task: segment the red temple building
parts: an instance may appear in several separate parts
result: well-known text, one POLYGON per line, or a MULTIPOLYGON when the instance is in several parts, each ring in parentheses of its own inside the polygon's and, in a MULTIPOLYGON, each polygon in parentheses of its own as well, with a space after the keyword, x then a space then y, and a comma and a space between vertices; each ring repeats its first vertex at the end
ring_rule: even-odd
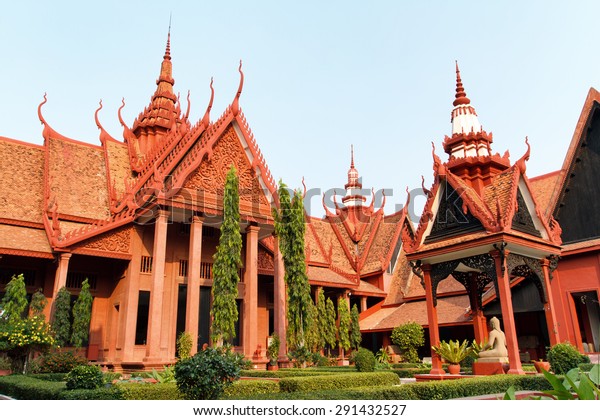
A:
MULTIPOLYGON (((240 274, 235 349, 252 359, 256 368, 265 367, 268 338, 274 331, 285 338, 285 289, 282 260, 273 228, 272 208, 277 205, 276 184, 239 105, 244 79, 240 63, 240 86, 220 118, 211 119, 214 90, 203 117, 195 123, 189 122, 190 100, 183 106, 175 92, 169 37, 154 92, 148 105, 129 126, 118 112, 124 135, 119 140, 106 133, 100 121, 101 103, 95 115, 101 145, 70 139, 54 131, 43 115, 46 97, 37 110, 43 126, 43 146, 0 137, 0 293, 13 275, 24 274, 29 294, 40 288, 51 303, 63 285, 75 296, 88 278, 94 298, 87 358, 117 369, 147 368, 175 362, 177 334, 186 330, 193 336, 194 350, 209 342, 212 266, 222 220, 222 195, 227 171, 234 164, 239 174, 243 267, 240 274)), ((486 338, 486 318, 495 315, 502 319, 509 341, 512 371, 519 372, 522 357, 541 358, 547 345, 568 339, 586 353, 599 351, 600 225, 595 216, 600 210, 600 157, 600 94, 591 89, 562 169, 530 180, 525 173, 529 150, 516 163, 491 151, 492 135, 483 131, 457 71, 457 85, 452 118, 452 135, 444 140, 445 163, 434 153, 434 180, 419 224, 415 229, 405 209, 388 216, 364 195, 353 152, 344 195, 322 219, 306 215, 306 263, 313 296, 321 289, 335 302, 339 296, 360 307, 364 346, 375 350, 388 344, 392 328, 410 320, 421 323, 429 332, 428 344, 451 338, 486 338)), ((434 356, 434 371, 440 367, 434 356)), ((279 356, 287 354, 283 344, 279 356)))

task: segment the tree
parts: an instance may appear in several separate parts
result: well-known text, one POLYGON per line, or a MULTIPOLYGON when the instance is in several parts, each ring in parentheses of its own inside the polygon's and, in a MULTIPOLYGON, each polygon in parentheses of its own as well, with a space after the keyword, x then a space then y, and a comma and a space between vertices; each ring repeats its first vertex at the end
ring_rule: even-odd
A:
POLYGON ((224 190, 223 205, 223 222, 220 229, 220 237, 215 256, 213 269, 214 277, 212 292, 213 305, 211 311, 211 315, 213 319, 212 328, 212 340, 218 345, 235 337, 235 324, 239 317, 236 300, 238 293, 237 286, 239 282, 239 269, 242 265, 241 255, 242 241, 240 230, 239 197, 239 183, 235 168, 233 164, 227 174, 224 190))
POLYGON ((326 320, 324 334, 325 340, 330 350, 336 347, 337 345, 336 313, 333 301, 329 297, 326 300, 326 320))
POLYGON ((59 291, 54 302, 54 312, 51 324, 57 346, 64 347, 70 343, 71 335, 71 293, 63 286, 59 291))
POLYGON ((2 306, 3 310, 2 317, 3 321, 9 324, 15 323, 22 319, 23 316, 28 303, 25 283, 23 273, 17 276, 13 276, 7 285, 5 291, 5 295, 2 300, 2 306))
POLYGON ((358 350, 360 346, 362 340, 362 336, 360 331, 359 318, 359 312, 356 304, 354 304, 351 311, 351 317, 350 338, 351 348, 358 350))
POLYGON ((410 363, 418 363, 419 361, 417 350, 420 346, 424 345, 424 332, 422 326, 415 322, 409 322, 394 328, 391 335, 392 342, 398 346, 402 352, 405 360, 410 363))
POLYGON ((305 347, 305 333, 310 328, 308 312, 312 303, 310 296, 310 287, 306 271, 304 237, 305 229, 303 198, 300 191, 295 191, 292 198, 286 185, 280 180, 278 193, 280 206, 279 211, 274 208, 275 230, 278 236, 285 269, 285 280, 287 288, 287 318, 288 322, 287 337, 288 346, 291 350, 305 347))
POLYGON ((24 278, 23 274, 12 277, 6 288, 6 294, 2 300, 3 311, 0 321, 0 351, 7 352, 13 362, 13 371, 26 373, 28 369, 28 363, 36 351, 43 352, 55 343, 50 331, 49 326, 45 321, 44 317, 39 315, 36 311, 43 311, 44 303, 38 296, 30 316, 26 316, 27 299, 24 278))
POLYGON ((44 320, 45 320, 45 315, 42 313, 47 305, 47 300, 43 293, 42 294, 41 288, 32 295, 32 299, 30 304, 29 313, 29 317, 37 316, 44 320))
POLYGON ((90 292, 90 287, 87 279, 85 279, 82 284, 82 288, 73 307, 73 321, 71 343, 76 347, 82 347, 83 343, 88 341, 93 298, 90 292))
POLYGON ((316 306, 311 299, 308 303, 308 309, 307 314, 308 320, 308 324, 314 327, 308 329, 305 334, 305 344, 310 352, 317 352, 320 348, 320 338, 319 331, 317 327, 318 321, 318 315, 316 306))
POLYGON ((319 344, 320 348, 324 349, 327 343, 326 337, 327 331, 327 311, 325 298, 323 289, 320 287, 317 297, 316 305, 317 313, 317 328, 319 336, 319 344))
POLYGON ((347 300, 343 297, 338 298, 338 306, 339 328, 338 327, 339 335, 339 345, 344 351, 348 351, 351 347, 351 343, 349 333, 351 322, 351 318, 349 310, 347 300))

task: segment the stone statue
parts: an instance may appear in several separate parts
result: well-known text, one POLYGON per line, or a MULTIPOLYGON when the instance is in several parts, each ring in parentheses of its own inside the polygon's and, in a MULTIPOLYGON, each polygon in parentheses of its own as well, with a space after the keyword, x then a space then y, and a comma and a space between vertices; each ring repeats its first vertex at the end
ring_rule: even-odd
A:
POLYGON ((492 317, 490 321, 491 330, 488 336, 488 341, 483 350, 479 352, 479 357, 478 362, 508 362, 508 353, 506 345, 506 338, 504 332, 501 331, 499 321, 496 317, 492 317))

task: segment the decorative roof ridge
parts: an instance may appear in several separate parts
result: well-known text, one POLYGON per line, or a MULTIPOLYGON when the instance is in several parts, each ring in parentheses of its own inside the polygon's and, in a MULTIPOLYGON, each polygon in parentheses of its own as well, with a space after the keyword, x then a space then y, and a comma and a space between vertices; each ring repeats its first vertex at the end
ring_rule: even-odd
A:
POLYGON ((336 223, 331 223, 334 216, 330 219, 329 223, 345 254, 353 270, 358 271, 357 262, 355 256, 348 248, 336 223))
POLYGON ((109 134, 104 128, 99 120, 98 115, 100 110, 103 108, 102 100, 101 98, 99 102, 99 106, 96 110, 94 116, 96 125, 100 131, 99 139, 102 145, 103 143, 103 146, 105 142, 110 140, 115 142, 119 142, 109 134))
POLYGON ((43 101, 39 104, 38 109, 38 116, 40 121, 44 126, 42 134, 44 138, 45 142, 47 142, 51 139, 65 141, 90 148, 101 149, 101 145, 95 145, 78 140, 73 139, 65 136, 59 133, 50 126, 43 116, 42 111, 42 107, 47 101, 47 95, 45 92, 43 101))
POLYGON ((131 129, 124 121, 121 114, 122 110, 125 106, 125 101, 123 96, 121 105, 118 109, 118 118, 120 123, 123 128, 123 137, 124 141, 128 146, 128 152, 130 160, 130 165, 133 171, 139 172, 141 165, 141 154, 139 150, 139 146, 137 142, 137 138, 131 129))
MULTIPOLYGON (((356 273, 349 273, 340 268, 333 264, 331 264, 326 268, 336 273, 357 284, 360 283, 356 281, 357 279, 358 272, 357 271, 353 269, 356 273)), ((360 282, 360 277, 359 280, 360 282)))
POLYGON ((382 271, 385 271, 391 263, 391 260, 395 250, 397 244, 400 239, 401 241, 402 232, 408 216, 408 213, 403 213, 402 218, 398 221, 391 243, 394 245, 389 247, 388 252, 384 254, 382 264, 382 271))
POLYGON ((274 195, 277 191, 276 183, 265 160, 264 156, 257 143, 243 112, 239 108, 239 111, 235 118, 249 146, 254 159, 251 165, 253 169, 260 168, 261 176, 271 194, 274 195))
POLYGON ((44 150, 46 146, 38 144, 30 143, 26 141, 0 136, 0 141, 9 143, 13 143, 21 146, 25 146, 37 149, 44 150))
POLYGON ((561 202, 564 195, 564 190, 569 180, 569 175, 572 171, 579 146, 583 140, 584 136, 584 131, 590 120, 591 114, 595 106, 600 106, 600 92, 594 88, 590 87, 577 122, 561 168, 561 174, 549 201, 549 207, 552 215, 556 214, 557 206, 561 202))
POLYGON ((553 171, 532 177, 528 177, 529 182, 536 182, 546 178, 555 177, 561 173, 560 169, 553 171))

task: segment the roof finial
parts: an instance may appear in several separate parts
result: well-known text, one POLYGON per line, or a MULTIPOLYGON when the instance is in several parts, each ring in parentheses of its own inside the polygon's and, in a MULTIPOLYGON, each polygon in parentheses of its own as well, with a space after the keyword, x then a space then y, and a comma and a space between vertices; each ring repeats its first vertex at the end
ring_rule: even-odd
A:
POLYGON ((235 97, 231 107, 232 107, 233 115, 237 116, 239 112, 239 99, 243 89, 244 77, 244 75, 242 69, 242 60, 240 60, 239 66, 238 70, 240 74, 240 80, 238 90, 235 97))
POLYGON ((354 157, 353 148, 353 144, 351 144, 351 168, 352 168, 356 167, 354 165, 354 157))
POLYGON ((460 75, 460 72, 457 61, 455 61, 456 65, 456 76, 457 74, 456 83, 456 90, 455 99, 453 103, 454 106, 462 105, 466 105, 470 103, 470 99, 466 95, 462 82, 460 75))
POLYGON ((171 22, 171 16, 170 14, 169 24, 168 35, 166 47, 165 54, 163 58, 166 59, 170 60, 171 59, 170 52, 170 40, 171 22))

